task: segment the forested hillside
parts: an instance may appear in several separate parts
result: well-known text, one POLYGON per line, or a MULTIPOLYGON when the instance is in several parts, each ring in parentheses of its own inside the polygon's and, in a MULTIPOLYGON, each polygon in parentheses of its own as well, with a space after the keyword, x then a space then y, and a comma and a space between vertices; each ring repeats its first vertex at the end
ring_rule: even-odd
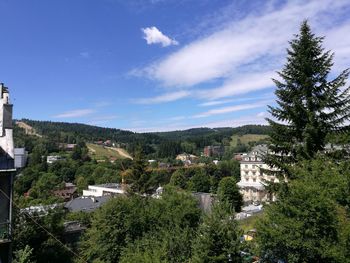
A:
MULTIPOLYGON (((229 146, 232 135, 259 134, 267 135, 269 131, 269 127, 260 125, 250 125, 234 128, 198 128, 180 131, 145 133, 136 133, 129 131, 111 128, 106 128, 76 123, 72 123, 30 120, 26 119, 20 120, 34 128, 37 133, 41 135, 53 144, 64 143, 90 142, 110 140, 118 144, 132 154, 138 146, 142 147, 145 154, 152 158, 172 158, 176 155, 182 152, 186 152, 196 154, 200 154, 204 146, 213 145, 229 146)), ((17 138, 21 142, 19 146, 25 146, 24 142, 22 142, 23 138, 17 138)), ((14 134, 24 133, 17 130, 14 134)))

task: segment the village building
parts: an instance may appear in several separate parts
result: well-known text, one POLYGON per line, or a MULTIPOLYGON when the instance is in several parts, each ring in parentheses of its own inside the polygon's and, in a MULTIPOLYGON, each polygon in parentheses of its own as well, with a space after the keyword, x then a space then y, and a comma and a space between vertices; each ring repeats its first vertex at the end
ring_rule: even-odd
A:
POLYGON ((60 189, 53 192, 55 196, 62 198, 64 201, 68 201, 71 200, 77 196, 77 187, 72 183, 65 183, 65 185, 63 189, 60 189))
POLYGON ((106 183, 108 184, 94 185, 89 185, 87 190, 83 190, 83 196, 88 197, 94 196, 95 197, 108 196, 112 196, 116 195, 125 194, 125 190, 122 184, 112 183, 106 183))
POLYGON ((62 160, 65 160, 65 158, 61 156, 57 155, 49 155, 48 157, 47 155, 47 160, 45 161, 49 164, 53 164, 52 163, 62 160))
POLYGON ((14 150, 15 162, 14 164, 16 169, 24 168, 26 165, 28 156, 28 152, 24 149, 26 148, 15 148, 14 150))
POLYGON ((71 144, 67 143, 69 144, 65 143, 60 143, 59 145, 59 149, 66 151, 73 151, 77 144, 71 144))
POLYGON ((9 92, 7 87, 5 87, 3 83, 0 83, 0 262, 4 263, 11 262, 12 221, 12 203, 13 181, 14 174, 16 171, 14 164, 15 155, 14 152, 13 129, 12 113, 13 107, 9 99, 9 92))
POLYGON ((259 145, 254 147, 250 153, 242 155, 242 159, 240 162, 240 171, 241 179, 238 185, 243 196, 244 203, 261 202, 265 202, 274 201, 275 198, 276 197, 266 191, 265 186, 266 182, 278 182, 278 180, 275 176, 266 174, 262 171, 265 169, 269 170, 269 166, 263 162, 263 157, 268 151, 267 145, 259 145))
POLYGON ((222 146, 205 146, 203 152, 204 156, 208 157, 219 156, 223 155, 224 153, 224 147, 222 146))
POLYGON ((191 154, 184 153, 180 154, 176 156, 176 160, 182 161, 185 165, 190 165, 197 161, 198 159, 198 157, 197 156, 192 154, 191 154))
POLYGON ((98 197, 94 196, 90 197, 84 196, 75 198, 72 200, 65 203, 64 208, 68 210, 70 212, 91 212, 95 210, 104 204, 113 197, 109 196, 111 195, 105 195, 107 196, 102 196, 98 197))

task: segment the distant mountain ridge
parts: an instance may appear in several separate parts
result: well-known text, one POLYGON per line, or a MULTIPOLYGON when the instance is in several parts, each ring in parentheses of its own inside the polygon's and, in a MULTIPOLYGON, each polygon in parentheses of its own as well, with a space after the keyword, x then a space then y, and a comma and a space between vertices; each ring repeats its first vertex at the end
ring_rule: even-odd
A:
POLYGON ((108 128, 78 123, 44 121, 40 121, 27 119, 22 119, 16 122, 21 123, 20 127, 26 124, 42 135, 48 135, 53 132, 74 132, 97 139, 112 139, 116 137, 121 138, 121 139, 126 136, 139 137, 143 135, 150 135, 157 136, 168 139, 173 139, 186 138, 194 136, 200 136, 217 133, 230 134, 237 134, 241 135, 248 134, 269 134, 269 126, 265 125, 246 125, 238 127, 231 127, 209 128, 205 127, 199 128, 193 128, 185 130, 178 130, 163 132, 152 132, 138 133, 126 130, 123 130, 115 128, 108 128))
POLYGON ((147 155, 152 154, 156 154, 153 156, 162 156, 164 157, 173 156, 183 151, 198 154, 204 146, 211 145, 228 145, 233 135, 240 135, 250 134, 265 135, 269 133, 269 126, 257 125, 248 125, 234 128, 230 127, 218 128, 195 128, 186 130, 165 132, 157 132, 139 133, 113 128, 107 128, 77 123, 56 122, 48 121, 40 121, 25 119, 20 121, 22 128, 24 124, 33 129, 36 133, 41 135, 56 145, 59 143, 76 143, 80 141, 87 143, 110 140, 126 150, 132 155, 137 147, 142 146, 143 150, 147 155))

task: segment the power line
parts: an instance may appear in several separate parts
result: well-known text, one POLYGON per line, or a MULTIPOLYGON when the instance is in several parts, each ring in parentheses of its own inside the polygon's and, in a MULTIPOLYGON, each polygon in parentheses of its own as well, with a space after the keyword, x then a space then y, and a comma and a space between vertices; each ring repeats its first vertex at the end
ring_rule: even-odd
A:
MULTIPOLYGON (((28 213, 25 214, 38 226, 42 229, 51 237, 63 247, 73 254, 75 256, 84 262, 87 263, 87 262, 85 259, 75 252, 70 248, 62 242, 57 238, 49 231, 43 226, 39 223, 28 213)), ((0 192, 10 201, 11 201, 10 197, 0 188, 0 192)), ((19 209, 20 209, 19 205, 17 205, 12 199, 12 203, 19 209)))

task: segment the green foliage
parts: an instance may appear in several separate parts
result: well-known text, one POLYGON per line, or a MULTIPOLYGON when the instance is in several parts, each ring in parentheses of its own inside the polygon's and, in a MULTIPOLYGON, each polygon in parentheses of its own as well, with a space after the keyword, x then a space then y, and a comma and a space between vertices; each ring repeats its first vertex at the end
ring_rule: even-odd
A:
MULTIPOLYGON (((125 147, 127 151, 133 155, 140 145, 146 155, 155 157, 166 158, 172 158, 177 154, 183 152, 198 154, 202 151, 204 146, 211 145, 221 145, 225 140, 228 142, 233 134, 237 134, 241 135, 250 133, 257 134, 268 134, 269 126, 253 125, 248 125, 236 128, 218 128, 214 129, 206 128, 199 128, 182 131, 178 131, 157 133, 134 133, 129 131, 125 131, 117 129, 105 128, 75 123, 54 122, 46 121, 37 121, 25 119, 21 120, 37 130, 51 145, 49 152, 53 151, 57 151, 58 143, 67 143, 92 142, 102 140, 111 140, 118 143, 121 147, 125 147)), ((23 129, 15 129, 15 138, 18 138, 20 145, 25 145, 31 147, 30 143, 21 139, 30 137, 24 134, 23 129)), ((36 140, 37 138, 31 136, 36 140)))
POLYGON ((157 262, 161 263, 168 262, 166 263, 188 262, 188 260, 191 256, 191 248, 190 243, 194 236, 194 230, 187 228, 183 229, 176 226, 162 229, 159 230, 159 232, 146 234, 144 237, 128 245, 128 246, 123 252, 120 261, 122 263, 132 263, 136 262, 151 263, 157 262))
POLYGON ((185 171, 182 169, 177 169, 172 175, 170 180, 170 184, 174 186, 179 187, 183 189, 186 189, 188 179, 187 179, 185 175, 185 171))
POLYGON ((198 192, 203 192, 208 193, 210 192, 211 182, 209 175, 207 174, 203 168, 201 168, 196 170, 194 175, 193 175, 189 181, 188 186, 188 187, 191 191, 198 192))
MULTIPOLYGON (((165 239, 169 242, 177 237, 171 237, 170 231, 174 228, 183 231, 196 228, 200 218, 200 211, 194 198, 188 194, 183 192, 178 192, 168 187, 163 194, 161 199, 146 198, 135 195, 128 197, 122 197, 113 199, 96 212, 91 224, 91 228, 87 230, 86 234, 81 246, 81 252, 88 261, 116 262, 120 259, 122 252, 126 254, 131 254, 132 246, 138 247, 140 253, 144 252, 142 248, 147 245, 148 240, 152 238, 152 235, 158 236, 157 233, 167 233, 165 239), (131 244, 137 240, 139 240, 135 245, 131 244), (140 241, 144 237, 146 238, 140 241)), ((180 241, 192 242, 188 239, 184 240, 179 236, 176 242, 179 246, 183 246, 180 241)), ((149 256, 137 254, 135 250, 134 258, 146 258, 149 256)), ((156 255, 152 255, 153 251, 149 251, 150 260, 156 255)), ((169 251, 166 253, 184 253, 180 251, 169 251)), ((171 249, 170 242, 167 246, 171 249)))
POLYGON ((146 172, 147 163, 146 162, 143 154, 142 149, 139 148, 136 152, 133 161, 132 166, 130 167, 127 179, 127 182, 131 184, 131 188, 134 192, 143 193, 147 192, 148 190, 146 187, 146 183, 149 179, 149 173, 146 172))
POLYGON ((34 250, 27 245, 22 249, 18 249, 20 250, 14 252, 14 254, 13 263, 33 263, 35 262, 31 260, 31 256, 33 251, 34 250))
POLYGON ((239 191, 235 178, 231 177, 225 177, 220 181, 217 193, 219 198, 220 202, 226 202, 229 204, 231 211, 232 209, 236 212, 240 212, 243 204, 243 200, 242 196, 239 191))
POLYGON ((13 239, 14 251, 27 251, 29 253, 27 246, 28 246, 32 249, 30 258, 35 259, 37 263, 45 263, 72 262, 72 254, 64 247, 48 234, 48 231, 62 242, 64 241, 63 230, 63 219, 64 213, 59 209, 56 210, 52 210, 46 215, 37 216, 37 214, 33 214, 30 216, 24 213, 18 214, 15 218, 16 221, 14 225, 13 239), (47 231, 40 227, 43 226, 47 231), (35 222, 31 219, 34 218, 35 222))
POLYGON ((262 257, 265 262, 276 262, 280 259, 289 262, 347 262, 346 259, 350 257, 348 248, 350 235, 349 229, 350 225, 348 195, 349 197, 349 170, 344 170, 342 165, 339 166, 323 159, 311 161, 303 163, 293 168, 294 180, 288 184, 287 190, 279 196, 278 201, 268 207, 265 212, 265 216, 258 225, 258 239, 262 257))
POLYGON ((270 113, 277 121, 268 118, 272 131, 270 135, 271 139, 270 150, 278 155, 270 155, 266 158, 266 162, 271 166, 279 167, 282 171, 288 172, 288 165, 302 159, 312 159, 316 153, 323 150, 326 142, 327 135, 332 134, 337 134, 349 130, 349 126, 342 126, 350 117, 350 97, 348 88, 342 89, 345 85, 350 72, 348 69, 344 71, 334 79, 329 82, 328 78, 333 62, 333 54, 329 51, 325 52, 322 47, 323 37, 316 37, 312 32, 306 20, 301 24, 300 33, 290 43, 290 47, 288 51, 287 63, 279 74, 282 80, 274 80, 277 87, 276 92, 278 106, 274 107, 270 107, 270 113))
POLYGON ((242 262, 239 253, 240 247, 240 243, 239 239, 241 235, 236 221, 234 220, 233 213, 228 212, 229 208, 225 203, 219 205, 217 204, 213 207, 213 211, 205 216, 203 223, 200 226, 193 247, 193 256, 191 262, 195 263, 234 262, 242 262))
POLYGON ((171 158, 175 158, 177 154, 181 153, 181 146, 179 142, 173 141, 166 141, 161 143, 160 143, 157 154, 159 158, 165 158, 169 157, 171 158))

